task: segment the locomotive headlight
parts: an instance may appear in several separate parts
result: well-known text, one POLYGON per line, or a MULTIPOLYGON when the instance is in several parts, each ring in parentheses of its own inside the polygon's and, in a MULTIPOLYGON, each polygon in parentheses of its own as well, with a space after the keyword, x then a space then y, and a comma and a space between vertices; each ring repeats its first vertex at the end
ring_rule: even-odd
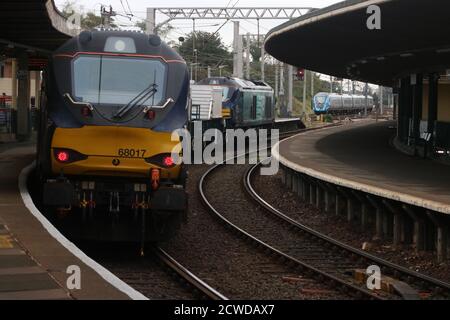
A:
POLYGON ((127 53, 136 53, 136 47, 134 39, 127 37, 109 37, 106 42, 104 51, 106 52, 127 53))
POLYGON ((54 149, 53 153, 56 161, 63 164, 68 164, 79 161, 85 160, 89 157, 85 155, 73 150, 67 149, 54 149))
POLYGON ((58 161, 64 163, 69 161, 70 159, 69 153, 65 151, 59 151, 56 153, 56 157, 58 161))
POLYGON ((126 49, 126 45, 124 41, 122 40, 117 40, 114 45, 116 50, 121 52, 125 50, 126 49))
POLYGON ((164 165, 169 168, 170 167, 174 166, 175 162, 174 164, 174 159, 170 156, 166 156, 163 160, 164 165))
POLYGON ((162 168, 168 168, 168 169, 172 168, 176 166, 175 160, 172 156, 172 154, 166 153, 162 154, 158 154, 152 157, 148 158, 145 159, 146 162, 152 164, 156 165, 162 168))

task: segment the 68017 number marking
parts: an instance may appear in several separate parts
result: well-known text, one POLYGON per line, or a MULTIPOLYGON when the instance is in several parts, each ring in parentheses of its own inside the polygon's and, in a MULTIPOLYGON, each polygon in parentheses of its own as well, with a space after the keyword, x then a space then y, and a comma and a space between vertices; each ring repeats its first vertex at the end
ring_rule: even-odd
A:
POLYGON ((118 155, 119 157, 132 158, 144 158, 146 153, 146 150, 142 149, 119 149, 118 151, 118 155))

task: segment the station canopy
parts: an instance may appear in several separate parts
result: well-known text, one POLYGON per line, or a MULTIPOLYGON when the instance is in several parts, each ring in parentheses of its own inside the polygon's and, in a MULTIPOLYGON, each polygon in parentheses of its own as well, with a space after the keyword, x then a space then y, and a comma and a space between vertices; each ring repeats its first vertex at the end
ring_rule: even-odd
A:
POLYGON ((279 60, 292 65, 341 78, 347 78, 389 86, 393 85, 393 80, 412 73, 443 72, 450 66, 450 0, 373 0, 367 1, 353 0, 342 2, 326 8, 314 11, 297 19, 288 22, 270 31, 266 39, 265 45, 267 52, 279 60), (367 13, 369 5, 377 5, 381 10, 381 30, 370 30, 367 26, 367 20, 372 15, 367 13))
POLYGON ((54 50, 60 46, 71 37, 76 35, 76 30, 71 29, 67 24, 65 19, 56 7, 53 0, 1 0, 0 5, 0 55, 3 57, 13 57, 24 50, 28 53, 38 56, 47 54, 54 50))

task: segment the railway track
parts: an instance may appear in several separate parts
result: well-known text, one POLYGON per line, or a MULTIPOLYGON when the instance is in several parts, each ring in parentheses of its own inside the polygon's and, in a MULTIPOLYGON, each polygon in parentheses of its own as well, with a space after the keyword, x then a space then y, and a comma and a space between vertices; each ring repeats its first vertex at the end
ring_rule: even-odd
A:
MULTIPOLYGON (((225 214, 215 207, 207 196, 205 189, 207 179, 214 173, 223 168, 224 164, 219 164, 211 168, 201 177, 198 188, 200 194, 205 207, 214 215, 228 227, 242 237, 248 240, 260 249, 264 250, 270 256, 279 258, 279 259, 292 267, 296 268, 300 273, 314 279, 319 282, 324 284, 333 289, 358 299, 370 299, 375 300, 384 298, 378 294, 365 289, 358 285, 345 280, 312 264, 296 257, 286 250, 270 244, 260 237, 255 235, 253 231, 248 231, 241 227, 236 223, 227 218, 225 214)), ((258 228, 258 222, 253 224, 258 228)))
POLYGON ((148 247, 146 255, 142 256, 138 254, 139 250, 137 245, 129 243, 118 243, 113 246, 102 243, 95 243, 88 241, 81 241, 76 244, 87 254, 114 274, 123 281, 150 299, 161 300, 228 300, 228 298, 206 283, 178 261, 174 258, 165 250, 160 247, 154 246, 148 247))
MULTIPOLYGON (((369 266, 374 265, 379 266, 383 275, 387 275, 402 282, 398 285, 403 288, 405 284, 428 299, 450 299, 450 284, 395 264, 348 245, 325 235, 302 224, 275 208, 263 199, 255 190, 252 184, 252 178, 256 173, 262 164, 260 163, 248 169, 244 175, 243 184, 247 193, 263 210, 266 215, 281 222, 293 232, 297 234, 300 243, 305 244, 296 248, 295 256, 313 266, 344 281, 351 281, 348 270, 364 270, 369 266), (311 256, 311 252, 317 253, 311 256), (329 264, 330 260, 334 263, 329 264)), ((419 297, 407 292, 405 294, 400 288, 397 293, 404 299, 413 299, 419 297)))
POLYGON ((207 298, 213 300, 228 300, 228 298, 213 288, 194 274, 173 258, 166 252, 162 249, 158 247, 154 249, 154 253, 164 264, 166 266, 176 273, 180 277, 185 281, 193 288, 194 288, 207 298))
MULTIPOLYGON (((384 298, 379 295, 352 283, 343 280, 330 273, 321 270, 310 264, 300 260, 260 239, 237 225, 228 219, 211 203, 206 194, 205 187, 206 181, 211 175, 225 166, 226 162, 211 167, 200 179, 198 189, 201 198, 206 209, 240 236, 250 241, 257 247, 264 250, 269 255, 277 257, 291 266, 296 267, 299 271, 316 280, 329 286, 334 290, 340 291, 347 295, 360 299, 381 300, 384 298)), ((314 130, 318 130, 329 127, 340 126, 340 122, 322 127, 303 129, 281 133, 279 138, 285 139, 294 135, 314 130)), ((236 158, 248 156, 248 154, 235 157, 236 158)))
MULTIPOLYGON (((292 219, 269 204, 256 193, 251 183, 251 177, 261 165, 261 163, 246 169, 243 180, 243 191, 266 213, 257 218, 263 218, 269 219, 269 224, 276 225, 281 223, 284 227, 283 232, 289 233, 296 239, 295 243, 301 245, 295 245, 283 243, 276 245, 264 240, 263 234, 274 230, 262 230, 258 222, 248 228, 244 228, 230 219, 212 204, 205 190, 206 180, 212 175, 223 168, 226 164, 222 163, 212 167, 202 176, 198 188, 202 201, 207 209, 235 232, 247 239, 270 254, 276 256, 311 276, 323 282, 328 282, 334 287, 361 299, 419 299, 419 297, 426 297, 430 299, 446 299, 450 297, 450 284, 441 281, 387 261, 347 245, 309 228, 292 219), (371 265, 379 266, 383 275, 389 275, 394 281, 389 292, 368 290, 366 285, 355 279, 354 271, 363 272, 371 265)), ((283 139, 296 134, 312 130, 308 129, 281 134, 283 139)))

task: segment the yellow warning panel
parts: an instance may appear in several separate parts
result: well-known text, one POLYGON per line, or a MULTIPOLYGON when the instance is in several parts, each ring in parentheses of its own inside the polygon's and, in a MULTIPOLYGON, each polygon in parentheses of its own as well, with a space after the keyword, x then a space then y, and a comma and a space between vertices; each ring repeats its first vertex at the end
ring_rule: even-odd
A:
POLYGON ((6 235, 0 235, 0 249, 10 249, 14 247, 11 239, 10 236, 6 235))

